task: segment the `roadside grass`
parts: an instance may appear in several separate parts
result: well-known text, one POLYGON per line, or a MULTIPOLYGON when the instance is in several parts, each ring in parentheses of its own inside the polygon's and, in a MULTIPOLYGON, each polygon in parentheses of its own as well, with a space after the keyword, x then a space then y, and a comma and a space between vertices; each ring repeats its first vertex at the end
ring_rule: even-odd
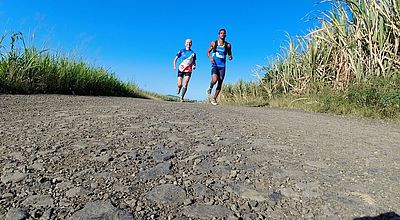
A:
POLYGON ((340 115, 349 115, 357 117, 362 117, 400 121, 400 82, 394 85, 392 81, 388 82, 380 78, 353 84, 345 90, 337 90, 330 87, 320 88, 318 92, 315 91, 310 93, 298 94, 289 93, 285 94, 277 94, 270 98, 268 96, 258 97, 250 97, 232 100, 228 100, 222 94, 221 101, 226 104, 230 104, 246 106, 264 106, 293 109, 304 109, 302 110, 324 113, 332 113, 340 115))
MULTIPOLYGON (((269 106, 274 107, 294 109, 300 109, 308 111, 324 113, 331 113, 339 115, 349 115, 357 117, 380 118, 388 118, 371 109, 373 108, 363 106, 355 103, 349 102, 344 93, 334 93, 331 91, 325 93, 315 94, 296 96, 289 94, 284 95, 275 97, 269 100, 269 106)), ((391 117, 391 119, 396 119, 396 117, 391 117)))
POLYGON ((269 105, 264 98, 265 93, 263 89, 261 88, 259 83, 255 82, 247 82, 240 80, 235 84, 224 84, 222 92, 219 98, 222 103, 234 105, 249 106, 259 107, 269 105))
POLYGON ((51 54, 46 50, 39 50, 32 46, 26 46, 21 32, 11 34, 9 44, 9 48, 4 45, 6 36, 4 34, 0 39, 0 93, 21 94, 59 94, 105 96, 120 96, 155 99, 170 100, 165 96, 141 90, 138 86, 132 83, 124 83, 117 78, 114 73, 102 67, 98 67, 92 66, 80 59, 70 58, 61 54, 51 54))
POLYGON ((350 103, 354 103, 357 105, 367 109, 365 116, 374 115, 378 115, 382 118, 400 118, 400 78, 392 79, 387 79, 380 77, 372 77, 371 79, 357 83, 352 84, 348 87, 347 92, 346 100, 350 103))

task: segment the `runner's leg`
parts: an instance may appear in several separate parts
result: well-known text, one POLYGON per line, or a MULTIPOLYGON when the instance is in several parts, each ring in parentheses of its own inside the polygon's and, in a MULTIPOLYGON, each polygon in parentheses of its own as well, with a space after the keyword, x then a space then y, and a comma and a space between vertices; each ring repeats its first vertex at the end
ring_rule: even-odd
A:
POLYGON ((178 96, 180 92, 182 87, 182 76, 178 76, 177 83, 177 94, 178 96))
POLYGON ((218 77, 218 82, 214 95, 214 99, 216 100, 220 92, 222 87, 223 79, 219 78, 218 77))
POLYGON ((208 89, 207 92, 208 95, 211 95, 211 93, 213 86, 217 83, 218 77, 217 67, 212 67, 211 74, 211 81, 208 89))
POLYGON ((183 99, 186 93, 188 85, 190 79, 190 75, 186 75, 184 79, 184 81, 182 91, 182 99, 183 99))
POLYGON ((214 95, 214 99, 216 100, 222 88, 223 81, 225 76, 225 68, 223 67, 218 69, 218 74, 219 72, 217 80, 218 82, 214 95))

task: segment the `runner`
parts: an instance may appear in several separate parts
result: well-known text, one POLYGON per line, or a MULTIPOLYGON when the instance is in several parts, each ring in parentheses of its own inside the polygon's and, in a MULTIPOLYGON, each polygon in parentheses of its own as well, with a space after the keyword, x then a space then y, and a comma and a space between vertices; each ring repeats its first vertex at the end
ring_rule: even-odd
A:
POLYGON ((219 39, 211 42, 209 49, 207 51, 207 55, 210 60, 212 64, 211 76, 212 76, 211 80, 210 85, 207 91, 208 96, 210 96, 214 85, 218 83, 214 94, 211 100, 211 104, 217 105, 217 98, 221 90, 223 81, 225 76, 226 66, 226 55, 228 55, 229 60, 232 60, 231 44, 225 40, 226 36, 226 29, 220 29, 218 33, 219 39))
POLYGON ((178 73, 177 91, 177 95, 182 91, 180 101, 183 102, 185 94, 186 94, 189 82, 192 72, 196 67, 196 54, 195 52, 191 50, 192 43, 192 39, 186 39, 185 42, 185 48, 178 51, 177 55, 175 57, 173 63, 173 67, 175 71, 176 69, 176 65, 178 58, 179 60, 178 73), (183 88, 182 87, 182 81, 184 77, 183 88))

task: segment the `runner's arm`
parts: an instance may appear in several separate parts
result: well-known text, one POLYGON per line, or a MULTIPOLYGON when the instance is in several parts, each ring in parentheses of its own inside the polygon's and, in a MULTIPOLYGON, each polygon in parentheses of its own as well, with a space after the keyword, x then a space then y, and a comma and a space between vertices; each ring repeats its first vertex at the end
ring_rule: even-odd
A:
POLYGON ((175 71, 176 67, 176 62, 178 58, 178 56, 175 56, 175 57, 173 61, 173 68, 175 71))
POLYGON ((196 53, 193 61, 192 69, 195 70, 196 68, 196 53))
POLYGON ((213 51, 214 47, 214 41, 212 41, 210 45, 210 46, 207 51, 207 55, 211 62, 211 63, 215 64, 215 60, 212 58, 211 51, 213 51))
POLYGON ((232 52, 231 44, 229 42, 227 45, 227 51, 229 60, 232 60, 233 59, 232 52))

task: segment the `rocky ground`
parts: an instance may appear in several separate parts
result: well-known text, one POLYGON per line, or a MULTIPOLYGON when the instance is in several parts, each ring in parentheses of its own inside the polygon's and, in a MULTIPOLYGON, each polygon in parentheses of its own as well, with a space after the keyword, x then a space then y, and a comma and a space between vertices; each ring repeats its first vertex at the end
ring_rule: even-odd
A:
POLYGON ((280 109, 218 106, 202 103, 177 103, 127 98, 44 95, 26 96, 0 95, 0 219, 246 219, 363 219, 368 216, 377 219, 395 219, 400 213, 400 124, 280 109))

